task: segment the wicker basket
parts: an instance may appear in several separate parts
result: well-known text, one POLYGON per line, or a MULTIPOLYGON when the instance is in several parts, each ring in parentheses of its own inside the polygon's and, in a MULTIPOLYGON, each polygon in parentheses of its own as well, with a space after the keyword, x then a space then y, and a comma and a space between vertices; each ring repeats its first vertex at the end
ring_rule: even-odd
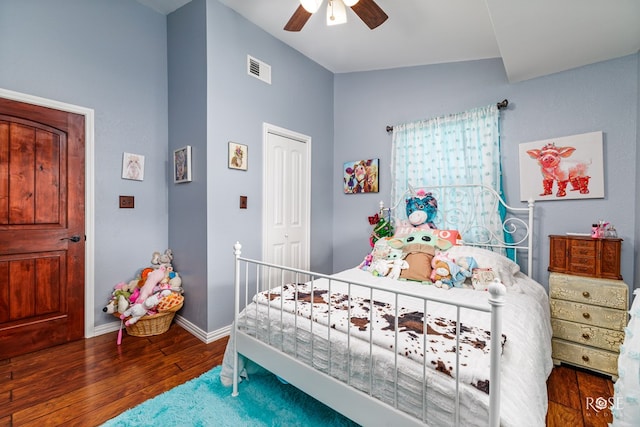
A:
MULTIPOLYGON (((171 311, 165 311, 152 315, 148 315, 142 316, 135 324, 126 327, 127 335, 134 336, 142 337, 158 335, 167 332, 177 311, 183 306, 182 302, 181 304, 172 308, 171 311)), ((118 313, 114 313, 115 316, 119 318, 120 314, 118 313)))

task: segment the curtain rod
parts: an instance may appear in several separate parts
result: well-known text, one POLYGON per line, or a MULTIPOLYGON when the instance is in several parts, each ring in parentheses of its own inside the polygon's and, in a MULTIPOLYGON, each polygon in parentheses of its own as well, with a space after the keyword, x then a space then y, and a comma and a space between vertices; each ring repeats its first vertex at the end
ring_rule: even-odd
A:
MULTIPOLYGON (((508 103, 509 103, 507 99, 505 99, 502 101, 497 103, 496 105, 499 110, 505 109, 508 107, 508 103)), ((390 125, 386 126, 386 131, 388 132, 392 132, 393 130, 393 126, 388 126, 390 125)))

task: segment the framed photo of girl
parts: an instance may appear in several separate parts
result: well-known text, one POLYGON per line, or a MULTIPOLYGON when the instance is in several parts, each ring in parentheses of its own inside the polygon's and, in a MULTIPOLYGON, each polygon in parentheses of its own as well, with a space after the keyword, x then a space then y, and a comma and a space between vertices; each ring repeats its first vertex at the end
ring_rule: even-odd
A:
POLYGON ((191 146, 188 145, 174 151, 173 160, 174 179, 174 183, 183 183, 192 181, 191 149, 191 146))

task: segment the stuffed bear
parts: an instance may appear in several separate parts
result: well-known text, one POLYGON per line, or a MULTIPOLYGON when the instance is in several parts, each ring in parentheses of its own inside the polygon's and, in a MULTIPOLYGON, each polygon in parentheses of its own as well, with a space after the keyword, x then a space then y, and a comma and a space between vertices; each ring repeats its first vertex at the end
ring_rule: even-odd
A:
POLYGON ((432 270, 430 278, 434 285, 441 288, 450 288, 452 285, 452 275, 451 268, 453 261, 446 253, 440 252, 432 258, 432 270))

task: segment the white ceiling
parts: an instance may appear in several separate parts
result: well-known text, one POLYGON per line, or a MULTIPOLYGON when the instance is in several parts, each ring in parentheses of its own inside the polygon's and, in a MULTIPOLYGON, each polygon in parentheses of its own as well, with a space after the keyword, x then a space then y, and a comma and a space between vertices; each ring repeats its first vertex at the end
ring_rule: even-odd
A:
MULTIPOLYGON (((326 0, 320 10, 312 16, 300 32, 286 32, 283 27, 299 4, 299 0, 218 0, 255 24, 334 73, 353 72, 501 57, 510 82, 516 82, 635 53, 640 50, 640 0, 375 0, 390 18, 378 28, 371 30, 349 9, 347 24, 329 27, 325 24, 326 0)), ((166 15, 191 0, 137 0, 166 15)))

